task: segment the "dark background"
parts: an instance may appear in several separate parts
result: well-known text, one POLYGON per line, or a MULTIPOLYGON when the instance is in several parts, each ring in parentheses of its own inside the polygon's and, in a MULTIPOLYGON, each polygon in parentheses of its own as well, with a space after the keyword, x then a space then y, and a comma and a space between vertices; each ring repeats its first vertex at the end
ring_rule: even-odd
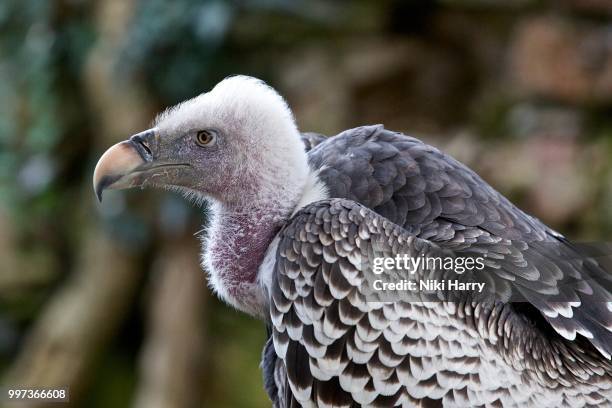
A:
POLYGON ((262 324, 229 308, 211 296, 198 263, 198 234, 205 215, 174 195, 157 191, 110 192, 101 206, 96 202, 91 186, 92 170, 100 154, 109 146, 148 126, 158 111, 210 88, 227 75, 241 73, 260 77, 279 90, 293 108, 301 130, 335 134, 346 128, 375 123, 424 139, 464 161, 517 204, 575 240, 608 240, 612 232, 612 5, 609 0, 574 0, 320 1, 70 0, 5 0, 0 3, 0 378, 2 383, 29 386, 71 386, 72 406, 103 407, 268 407, 258 365, 265 334, 262 324))

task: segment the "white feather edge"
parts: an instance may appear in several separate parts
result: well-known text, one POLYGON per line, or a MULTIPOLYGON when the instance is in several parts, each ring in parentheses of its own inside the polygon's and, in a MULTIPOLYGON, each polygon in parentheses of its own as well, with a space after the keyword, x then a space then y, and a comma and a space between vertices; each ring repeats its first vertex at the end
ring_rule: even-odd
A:
MULTIPOLYGON (((290 217, 292 217, 301 209, 312 203, 328 198, 329 194, 326 187, 320 180, 318 176, 318 171, 311 170, 308 175, 302 195, 290 217)), ((276 260, 276 255, 280 238, 279 239, 278 233, 269 246, 263 260, 258 272, 258 279, 260 284, 268 294, 271 287, 273 276, 273 272, 276 260)))

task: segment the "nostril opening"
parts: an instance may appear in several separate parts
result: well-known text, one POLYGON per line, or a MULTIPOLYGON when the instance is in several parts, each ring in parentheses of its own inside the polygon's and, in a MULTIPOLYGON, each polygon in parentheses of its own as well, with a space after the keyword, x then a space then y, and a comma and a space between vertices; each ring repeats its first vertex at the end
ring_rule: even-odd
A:
POLYGON ((148 162, 153 161, 152 144, 150 143, 154 142, 155 134, 153 130, 148 130, 132 136, 130 139, 130 141, 138 152, 143 160, 143 161, 148 162))
POLYGON ((149 155, 152 155, 151 149, 150 148, 148 144, 148 143, 141 139, 141 140, 138 141, 145 150, 149 155))
POLYGON ((149 145, 143 138, 138 135, 136 135, 131 138, 133 142, 137 144, 150 156, 152 156, 152 153, 149 145))

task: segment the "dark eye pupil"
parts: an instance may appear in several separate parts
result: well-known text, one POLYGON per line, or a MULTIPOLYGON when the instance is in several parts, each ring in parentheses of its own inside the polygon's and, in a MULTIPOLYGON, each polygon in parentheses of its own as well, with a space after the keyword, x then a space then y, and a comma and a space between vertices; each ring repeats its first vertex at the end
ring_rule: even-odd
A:
POLYGON ((212 138, 212 134, 210 132, 206 131, 199 131, 197 135, 197 140, 199 144, 204 145, 205 145, 211 142, 212 138))

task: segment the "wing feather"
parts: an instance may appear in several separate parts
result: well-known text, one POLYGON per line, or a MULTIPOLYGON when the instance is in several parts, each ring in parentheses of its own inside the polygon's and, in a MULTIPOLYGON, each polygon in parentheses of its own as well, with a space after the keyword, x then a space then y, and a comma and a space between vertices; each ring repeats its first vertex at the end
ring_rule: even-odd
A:
MULTIPOLYGON (((557 298, 568 294, 558 290, 581 261, 576 254, 565 253, 561 265, 558 256, 565 248, 531 245, 493 236, 487 231, 473 227, 450 228, 453 237, 460 235, 464 238, 449 245, 454 254, 486 254, 491 265, 481 274, 470 275, 469 279, 485 281, 497 290, 508 292, 509 299, 519 295, 532 303, 524 303, 550 312, 549 324, 561 335, 543 331, 541 326, 526 318, 531 312, 507 303, 470 300, 415 302, 404 301, 388 302, 364 293, 365 266, 375 244, 385 257, 400 253, 435 256, 449 253, 443 242, 432 242, 417 237, 374 212, 352 201, 333 199, 312 204, 299 212, 281 232, 270 303, 273 346, 282 364, 275 365, 289 386, 277 385, 278 390, 285 389, 285 401, 294 401, 303 405, 338 406, 369 404, 376 406, 419 403, 492 404, 499 399, 519 404, 555 403, 567 402, 570 397, 581 401, 609 399, 612 365, 585 339, 567 340, 573 333, 592 334, 590 341, 597 346, 598 337, 607 342, 609 313, 585 297, 584 291, 569 291, 581 305, 579 309, 554 304, 557 298), (589 311, 589 317, 576 314, 580 310, 589 311), (554 389, 561 385, 567 387, 567 393, 554 389), (318 240, 311 243, 313 234, 318 240), (547 289, 552 295, 544 296, 547 289)), ((610 293, 589 281, 589 286, 598 298, 610 293)), ((582 269, 575 276, 585 277, 582 269)))

